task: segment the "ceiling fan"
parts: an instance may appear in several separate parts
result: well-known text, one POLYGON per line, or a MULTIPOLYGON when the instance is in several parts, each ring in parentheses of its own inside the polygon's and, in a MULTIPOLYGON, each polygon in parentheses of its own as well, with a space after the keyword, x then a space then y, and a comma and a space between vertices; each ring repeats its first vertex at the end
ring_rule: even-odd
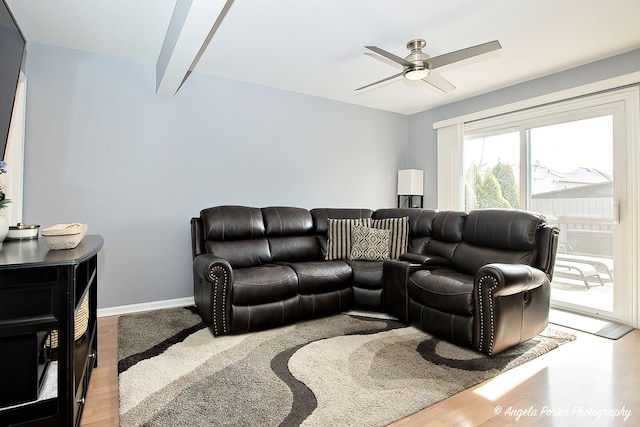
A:
POLYGON ((445 92, 449 92, 456 88, 452 84, 439 74, 434 69, 456 62, 496 50, 501 48, 500 42, 496 40, 478 45, 440 55, 435 57, 431 57, 421 51, 427 43, 422 39, 415 39, 408 42, 406 47, 411 51, 409 55, 403 58, 386 51, 375 46, 364 46, 368 49, 390 60, 403 66, 403 71, 397 74, 359 88, 355 89, 356 91, 361 90, 398 77, 403 76, 410 80, 421 80, 445 92))

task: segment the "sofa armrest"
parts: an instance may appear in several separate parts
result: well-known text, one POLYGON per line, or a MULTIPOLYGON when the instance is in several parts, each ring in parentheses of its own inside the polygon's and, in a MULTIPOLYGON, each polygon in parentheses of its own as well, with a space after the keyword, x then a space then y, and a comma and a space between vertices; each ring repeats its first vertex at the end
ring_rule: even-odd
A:
POLYGON ((450 265, 450 261, 443 257, 438 256, 434 255, 428 255, 412 253, 404 253, 398 258, 402 261, 406 261, 412 263, 420 264, 426 268, 433 267, 446 267, 450 265))
POLYGON ((483 266, 475 275, 474 283, 477 288, 486 288, 494 297, 512 295, 533 289, 548 281, 546 274, 537 268, 521 264, 504 264, 494 263, 483 266))
POLYGON ((190 226, 192 249, 192 259, 199 255, 205 253, 203 238, 203 228, 202 219, 199 217, 192 217, 190 221, 190 226))
POLYGON ((385 260, 383 266, 383 307, 386 312, 394 316, 400 321, 406 323, 408 322, 408 304, 407 283, 411 274, 423 268, 421 264, 398 260, 385 260))
POLYGON ((194 299, 199 312, 205 323, 212 328, 214 335, 216 336, 230 333, 231 293, 231 286, 233 282, 233 270, 229 262, 221 258, 211 254, 203 254, 195 257, 193 264, 194 286, 194 299))
POLYGON ((516 344, 534 337, 547 326, 550 301, 550 284, 546 274, 537 268, 520 264, 500 264, 496 263, 483 266, 477 273, 474 280, 474 348, 490 355, 494 355, 516 344))

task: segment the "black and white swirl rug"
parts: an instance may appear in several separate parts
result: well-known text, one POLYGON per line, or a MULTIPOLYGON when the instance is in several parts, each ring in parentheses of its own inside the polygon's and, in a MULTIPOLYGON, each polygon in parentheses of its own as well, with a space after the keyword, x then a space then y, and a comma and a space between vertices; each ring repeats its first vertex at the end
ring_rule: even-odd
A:
POLYGON ((125 426, 384 426, 543 354, 576 337, 548 328, 539 336, 494 357, 456 346, 391 319, 372 317, 367 313, 342 314, 266 331, 234 336, 212 337, 193 307, 152 311, 120 316, 118 330, 118 365, 120 400, 120 423, 125 426))

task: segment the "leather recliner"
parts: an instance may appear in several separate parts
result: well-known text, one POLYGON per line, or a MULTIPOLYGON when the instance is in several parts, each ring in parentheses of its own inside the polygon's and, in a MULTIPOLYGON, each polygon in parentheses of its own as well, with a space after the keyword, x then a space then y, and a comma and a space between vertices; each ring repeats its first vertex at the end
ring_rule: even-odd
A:
POLYGON ((385 265, 385 309, 405 322, 416 324, 422 329, 453 342, 490 354, 496 354, 514 345, 534 337, 547 326, 550 294, 550 282, 557 243, 558 228, 546 224, 544 217, 526 211, 494 209, 487 209, 468 212, 448 212, 446 216, 436 216, 432 228, 432 237, 421 255, 407 254, 404 261, 388 261, 385 265))

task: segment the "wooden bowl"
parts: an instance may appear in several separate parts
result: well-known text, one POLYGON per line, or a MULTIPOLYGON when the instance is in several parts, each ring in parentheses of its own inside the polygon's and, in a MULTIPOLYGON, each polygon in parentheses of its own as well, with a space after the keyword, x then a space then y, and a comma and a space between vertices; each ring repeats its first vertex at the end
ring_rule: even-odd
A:
POLYGON ((87 224, 74 223, 72 224, 57 224, 46 228, 41 231, 41 235, 44 242, 51 250, 73 249, 79 244, 86 234, 87 230, 87 224))

